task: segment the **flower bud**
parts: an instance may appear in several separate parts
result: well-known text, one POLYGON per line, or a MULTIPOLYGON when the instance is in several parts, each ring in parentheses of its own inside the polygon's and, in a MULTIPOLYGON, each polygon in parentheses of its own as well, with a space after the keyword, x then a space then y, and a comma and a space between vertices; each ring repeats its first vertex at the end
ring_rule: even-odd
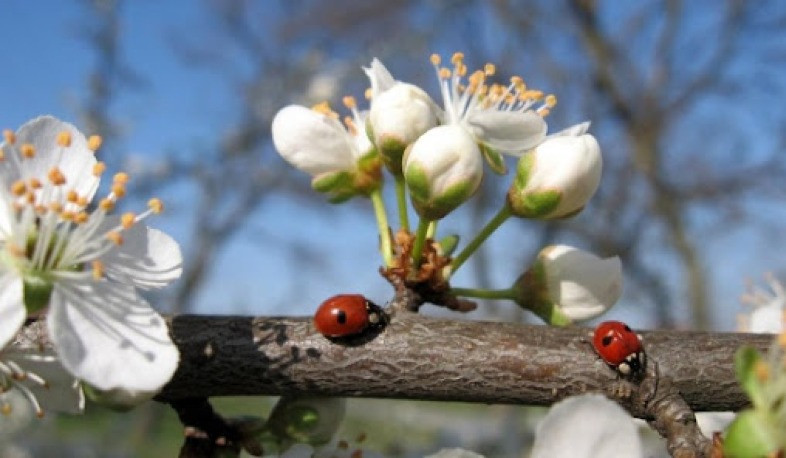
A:
POLYGON ((148 401, 159 392, 157 391, 147 391, 129 390, 120 388, 109 390, 100 390, 90 385, 85 383, 83 389, 87 397, 96 403, 115 411, 123 412, 128 411, 148 401))
POLYGON ((268 425, 275 436, 282 440, 288 440, 316 445, 323 445, 330 442, 343 420, 346 408, 345 398, 295 397, 283 396, 279 399, 268 419, 268 425))
POLYGON ((508 192, 508 204, 514 215, 528 218, 549 219, 569 217, 579 213, 598 188, 602 169, 602 160, 599 145, 593 136, 572 128, 567 133, 551 136, 538 146, 521 157, 518 164, 516 177, 508 192))
POLYGON ((375 149, 363 131, 358 129, 357 122, 364 122, 360 113, 356 113, 358 119, 354 122, 348 122, 349 131, 337 120, 337 114, 327 111, 323 108, 319 111, 296 105, 290 105, 283 108, 275 115, 272 125, 272 134, 274 145, 282 157, 293 166, 313 176, 312 187, 319 192, 327 193, 331 201, 339 202, 358 194, 366 194, 377 187, 381 181, 380 163, 375 149))
POLYGON ((522 307, 534 312, 548 323, 554 325, 566 325, 598 316, 614 305, 621 295, 622 289, 622 279, 621 264, 618 257, 602 259, 590 253, 565 245, 551 245, 541 250, 532 266, 517 280, 513 287, 516 292, 516 302, 522 307))
POLYGON ((378 59, 374 59, 370 68, 364 68, 371 82, 373 96, 369 115, 366 126, 369 136, 378 149, 388 169, 395 175, 402 174, 402 159, 405 149, 429 129, 437 125, 440 109, 424 90, 414 85, 396 81, 378 59))
POLYGON ((407 152, 404 159, 404 175, 411 194, 413 205, 421 217, 430 220, 440 219, 464 202, 476 192, 482 179, 482 157, 478 147, 471 135, 459 125, 444 125, 433 128, 420 137, 407 152))

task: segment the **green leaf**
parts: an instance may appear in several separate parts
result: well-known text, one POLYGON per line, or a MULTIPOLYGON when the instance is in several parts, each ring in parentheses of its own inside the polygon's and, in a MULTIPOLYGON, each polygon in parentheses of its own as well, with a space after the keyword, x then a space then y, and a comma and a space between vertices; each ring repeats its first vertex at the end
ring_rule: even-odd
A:
POLYGON ((351 187, 353 182, 353 177, 350 171, 343 170, 342 171, 328 172, 315 176, 312 180, 311 185, 313 190, 323 193, 331 192, 339 188, 351 187))
POLYGON ((438 242, 444 256, 450 256, 454 252, 458 245, 459 241, 459 236, 455 234, 451 234, 442 238, 438 242))
POLYGON ((755 348, 748 346, 743 346, 736 351, 734 358, 735 369, 738 381, 750 399, 754 407, 763 407, 765 403, 762 397, 762 386, 760 381, 757 376, 756 366, 761 363, 761 356, 755 348))
POLYGON ((754 458, 770 456, 778 449, 776 437, 772 423, 759 412, 750 409, 739 413, 735 419, 727 429, 723 449, 724 457, 731 458, 754 458))
POLYGON ((482 153, 484 158, 491 169, 493 171, 498 174, 503 175, 507 173, 507 167, 504 160, 504 156, 500 153, 488 146, 481 143, 478 145, 482 153))

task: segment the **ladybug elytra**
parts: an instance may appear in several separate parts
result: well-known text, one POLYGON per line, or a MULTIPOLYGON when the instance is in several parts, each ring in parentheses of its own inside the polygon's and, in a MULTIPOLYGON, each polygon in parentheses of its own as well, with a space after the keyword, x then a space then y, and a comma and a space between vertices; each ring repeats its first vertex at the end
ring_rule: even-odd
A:
POLYGON ((333 338, 340 338, 359 334, 370 328, 382 324, 384 320, 383 312, 380 307, 358 294, 339 294, 324 301, 318 309, 314 317, 314 323, 317 330, 326 337, 333 338))
POLYGON ((633 331, 625 323, 618 321, 606 321, 599 324, 594 331, 593 344, 595 350, 598 354, 608 365, 613 367, 623 375, 628 375, 640 371, 645 363, 645 354, 643 349, 641 337, 633 331))

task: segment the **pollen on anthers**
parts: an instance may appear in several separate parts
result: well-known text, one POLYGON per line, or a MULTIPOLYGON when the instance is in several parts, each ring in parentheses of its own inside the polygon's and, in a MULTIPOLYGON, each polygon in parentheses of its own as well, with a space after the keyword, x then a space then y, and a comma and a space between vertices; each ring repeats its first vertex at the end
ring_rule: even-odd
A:
POLYGON ((557 103, 556 95, 551 94, 546 95, 542 91, 529 88, 520 76, 512 76, 508 85, 504 85, 497 83, 488 84, 488 79, 497 73, 497 67, 491 63, 487 63, 481 68, 469 74, 467 66, 464 62, 464 54, 460 52, 455 52, 450 59, 453 68, 442 67, 442 58, 437 54, 431 54, 430 59, 431 64, 435 67, 443 96, 453 112, 452 116, 461 116, 474 109, 492 109, 502 111, 526 111, 531 110, 544 118, 557 103))
MULTIPOLYGON (((45 388, 50 388, 48 383, 42 376, 30 371, 26 371, 13 361, 9 360, 0 360, 0 393, 4 393, 14 388, 19 390, 29 402, 33 408, 37 417, 42 418, 44 413, 36 396, 26 384, 20 382, 25 382, 45 388)), ((0 404, 0 413, 6 416, 11 415, 13 411, 11 404, 3 400, 0 404)))

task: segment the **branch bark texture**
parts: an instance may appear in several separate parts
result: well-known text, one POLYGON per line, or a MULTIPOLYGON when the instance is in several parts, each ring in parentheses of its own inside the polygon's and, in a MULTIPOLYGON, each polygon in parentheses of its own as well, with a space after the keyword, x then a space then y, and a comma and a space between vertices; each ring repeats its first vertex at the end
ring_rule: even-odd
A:
MULTIPOLYGON (((157 398, 169 403, 185 398, 239 395, 305 395, 390 398, 538 405, 549 405, 563 398, 591 391, 608 393, 620 377, 599 359, 591 347, 588 328, 560 328, 520 324, 437 319, 406 312, 397 312, 386 328, 377 335, 358 342, 339 344, 326 339, 314 329, 310 318, 280 318, 225 316, 179 316, 171 319, 172 335, 181 352, 181 364, 174 377, 157 398)), ((737 384, 733 369, 733 354, 738 347, 747 344, 764 350, 772 337, 764 335, 667 331, 642 332, 649 362, 657 363, 660 377, 667 377, 694 411, 739 410, 749 403, 737 384)))

